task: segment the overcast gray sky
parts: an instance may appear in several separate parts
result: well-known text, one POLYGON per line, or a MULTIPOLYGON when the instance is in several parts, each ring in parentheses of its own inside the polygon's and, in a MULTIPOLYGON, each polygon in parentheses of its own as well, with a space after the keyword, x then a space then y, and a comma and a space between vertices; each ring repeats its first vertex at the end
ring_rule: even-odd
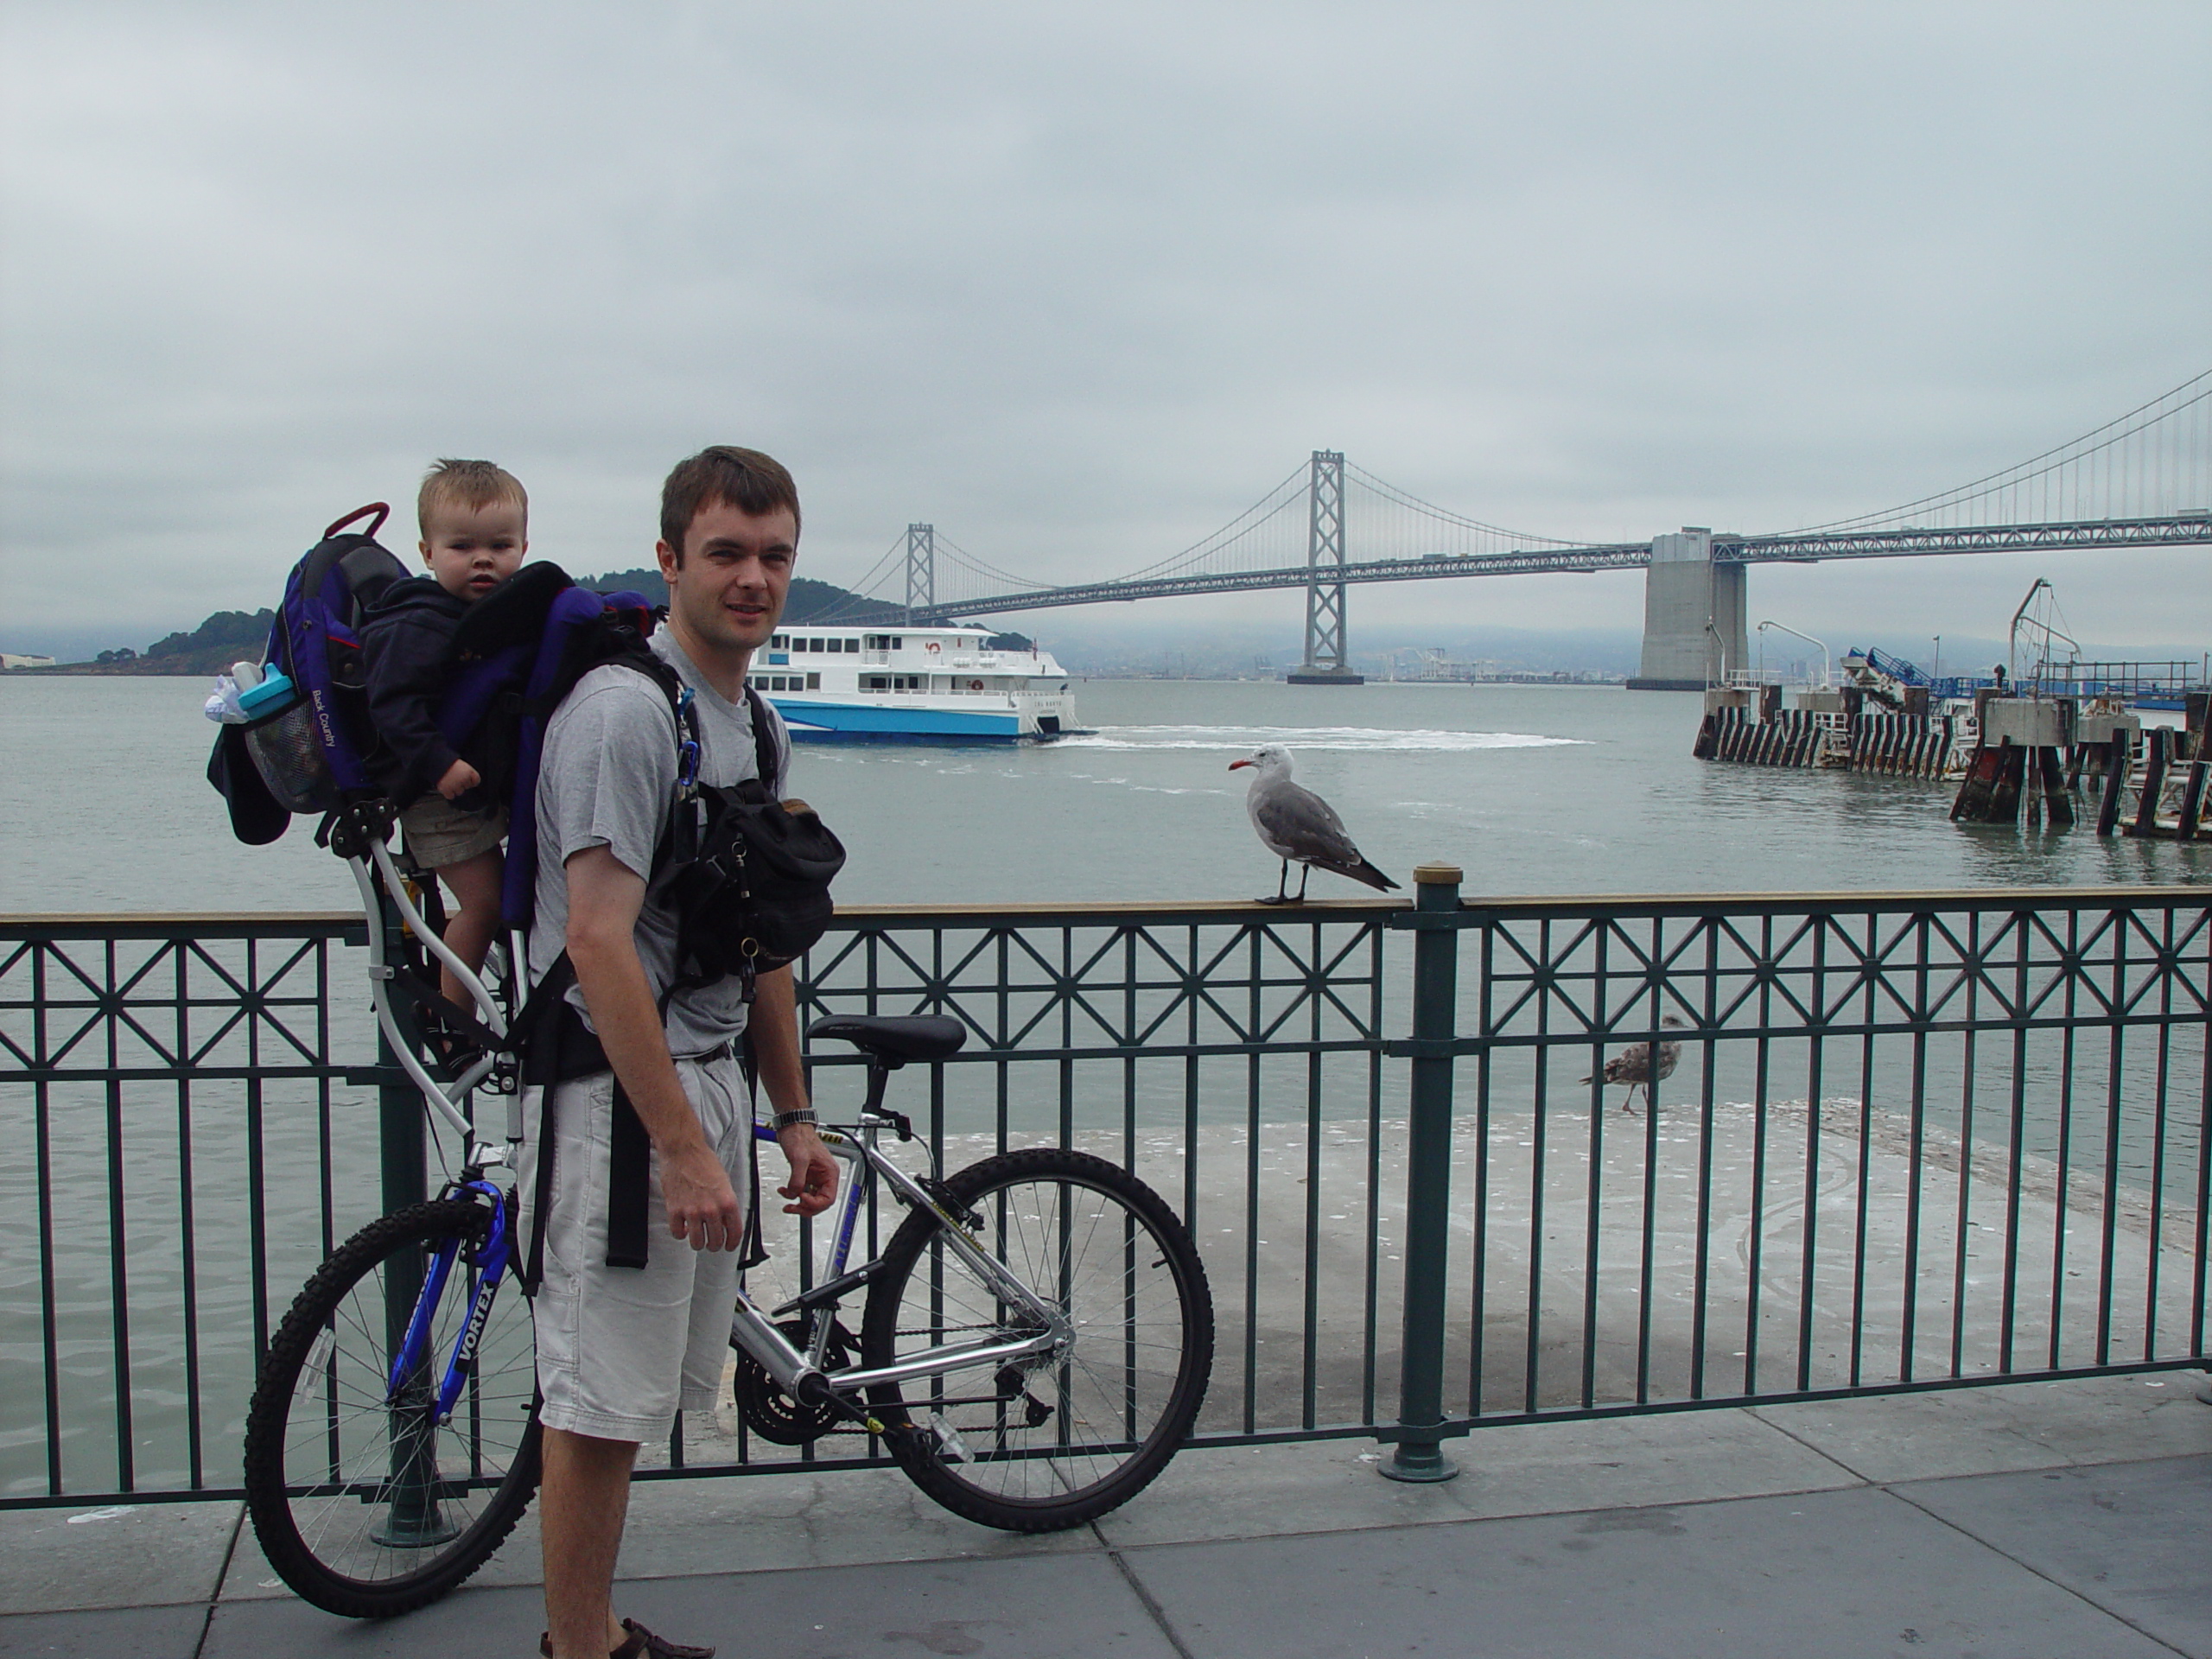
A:
MULTIPOLYGON (((659 478, 706 442, 753 443, 791 464, 806 499, 804 572, 849 582, 917 518, 1000 566, 1057 581, 1109 576, 1160 559, 1229 519, 1319 446, 1460 512, 1560 537, 1638 538, 1689 522, 1758 532, 1888 506, 2027 458, 2212 365, 2212 8, 2201 3, 1815 5, 642 4, 9 4, 4 12, 4 264, 0 266, 0 647, 129 642, 275 598, 285 567, 327 518, 367 498, 406 501, 429 457, 486 454, 517 470, 533 493, 533 552, 589 573, 649 556, 659 478)), ((2212 553, 1917 561, 1753 572, 1752 610, 1811 630, 1995 633, 2032 576, 2051 575, 2081 634, 2118 645, 2212 637, 2212 553)), ((1532 627, 1637 626, 1641 578, 1483 581, 1354 591, 1354 629, 1433 618, 1532 627)), ((1147 608, 1161 626, 1302 611, 1295 594, 1147 608)))

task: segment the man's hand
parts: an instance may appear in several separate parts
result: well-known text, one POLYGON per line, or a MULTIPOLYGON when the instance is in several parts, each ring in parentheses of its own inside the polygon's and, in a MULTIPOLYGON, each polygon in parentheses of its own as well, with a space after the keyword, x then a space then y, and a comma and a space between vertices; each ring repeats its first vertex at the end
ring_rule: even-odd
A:
POLYGON ((834 1202, 839 1183, 836 1165, 811 1125, 798 1123, 778 1132, 778 1140, 790 1164, 791 1184, 777 1188, 779 1196, 796 1201, 784 1205, 784 1213, 810 1217, 823 1212, 834 1202))
POLYGON ((695 1137, 696 1144, 663 1154, 660 1162, 661 1184, 672 1237, 688 1240, 695 1250, 734 1250, 741 1247, 744 1230, 742 1211, 725 1168, 702 1138, 695 1137))
POLYGON ((435 786, 438 793, 449 802, 481 783, 480 772, 464 760, 456 759, 441 777, 435 786))

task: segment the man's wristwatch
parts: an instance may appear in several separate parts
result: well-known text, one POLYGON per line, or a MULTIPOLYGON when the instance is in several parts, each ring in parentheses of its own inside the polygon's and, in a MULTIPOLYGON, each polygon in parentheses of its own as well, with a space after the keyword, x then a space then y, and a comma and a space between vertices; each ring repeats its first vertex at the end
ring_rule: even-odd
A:
POLYGON ((787 1111, 779 1111, 774 1115, 773 1126, 778 1134, 789 1128, 803 1125, 816 1126, 819 1122, 817 1112, 811 1107, 787 1111))

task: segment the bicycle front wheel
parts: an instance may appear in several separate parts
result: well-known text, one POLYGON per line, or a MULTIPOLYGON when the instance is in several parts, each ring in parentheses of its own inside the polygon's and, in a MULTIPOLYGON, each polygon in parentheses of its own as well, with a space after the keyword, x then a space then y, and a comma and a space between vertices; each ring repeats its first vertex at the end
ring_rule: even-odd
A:
POLYGON ((539 1478, 534 1350, 528 1306, 508 1283, 493 1302, 472 1372, 447 1422, 435 1421, 435 1391, 471 1308, 472 1261, 486 1236, 493 1211, 484 1203, 449 1198, 416 1205, 370 1224, 335 1251, 305 1286, 270 1343, 248 1415, 245 1489, 256 1533, 270 1566, 305 1600, 342 1617, 386 1617, 422 1606, 463 1582, 508 1535, 525 1510, 539 1478), (392 1357, 401 1350, 419 1291, 440 1251, 457 1254, 429 1319, 422 1361, 392 1387, 392 1357))
MULTIPOLYGON (((1109 1511, 1149 1484, 1187 1436, 1208 1387, 1213 1341, 1213 1310, 1203 1267, 1185 1228, 1151 1188, 1114 1164, 1076 1151, 1044 1147, 993 1156, 948 1179, 944 1191, 968 1238, 1058 1313, 1065 1338, 1054 1351, 871 1389, 893 1455, 920 1489, 948 1509, 977 1522, 1022 1533, 1068 1529, 1109 1511)), ((1043 1327, 1004 1301, 948 1239, 946 1224, 932 1211, 915 1211, 893 1236, 870 1290, 862 1331, 862 1364, 872 1368, 927 1360, 937 1351, 1038 1335, 1043 1327)))

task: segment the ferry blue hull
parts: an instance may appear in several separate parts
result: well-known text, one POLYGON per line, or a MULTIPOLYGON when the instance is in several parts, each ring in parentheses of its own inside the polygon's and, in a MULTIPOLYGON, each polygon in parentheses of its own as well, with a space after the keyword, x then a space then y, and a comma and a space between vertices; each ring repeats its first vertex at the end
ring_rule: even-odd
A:
POLYGON ((798 738, 839 737, 899 739, 1014 740, 1021 736, 1019 716, 1012 713, 972 713, 932 709, 834 703, 772 695, 768 696, 798 738))

